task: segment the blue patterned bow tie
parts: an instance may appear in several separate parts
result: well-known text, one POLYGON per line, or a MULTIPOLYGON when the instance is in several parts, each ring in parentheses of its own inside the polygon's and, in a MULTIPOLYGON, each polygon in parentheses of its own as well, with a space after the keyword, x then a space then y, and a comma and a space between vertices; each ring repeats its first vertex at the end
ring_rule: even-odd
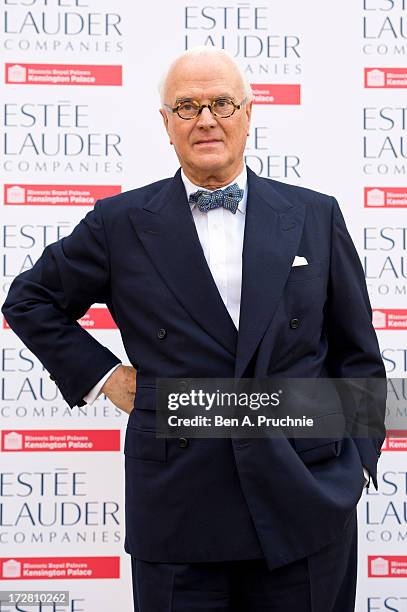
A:
POLYGON ((189 196, 189 202, 197 204, 198 208, 203 212, 207 212, 212 209, 223 207, 235 214, 239 203, 242 199, 244 194, 244 190, 239 188, 238 184, 235 183, 223 189, 219 189, 214 191, 209 191, 199 190, 189 196))

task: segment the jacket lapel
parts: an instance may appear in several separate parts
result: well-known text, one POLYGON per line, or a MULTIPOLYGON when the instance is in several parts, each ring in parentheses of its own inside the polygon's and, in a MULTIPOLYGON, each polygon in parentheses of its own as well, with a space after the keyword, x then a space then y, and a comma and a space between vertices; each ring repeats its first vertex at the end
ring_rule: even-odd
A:
POLYGON ((182 305, 196 322, 218 341, 235 357, 237 341, 237 330, 223 302, 206 261, 198 236, 179 169, 174 177, 142 208, 132 208, 129 214, 135 230, 157 271, 182 305))
POLYGON ((306 207, 297 201, 295 206, 284 198, 272 183, 258 177, 248 167, 248 194, 243 251, 242 287, 238 341, 235 369, 235 377, 242 377, 275 312, 300 242, 306 207))

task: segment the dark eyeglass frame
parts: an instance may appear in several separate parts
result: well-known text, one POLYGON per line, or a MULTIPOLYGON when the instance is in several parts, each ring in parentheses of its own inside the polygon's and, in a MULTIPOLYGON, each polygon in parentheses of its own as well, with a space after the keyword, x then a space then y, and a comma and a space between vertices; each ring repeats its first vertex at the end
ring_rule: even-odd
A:
POLYGON ((163 107, 170 112, 177 113, 180 118, 184 120, 189 120, 196 119, 201 113, 204 108, 209 108, 209 109, 213 116, 218 117, 223 119, 231 117, 234 113, 247 103, 247 96, 237 105, 233 100, 234 99, 223 97, 214 99, 210 104, 199 104, 199 102, 195 100, 184 100, 180 102, 174 107, 172 107, 164 103, 163 107), (228 115, 220 115, 215 112, 212 107, 217 101, 218 103, 220 99, 228 102, 233 105, 233 111, 228 115), (182 117, 179 113, 179 108, 186 102, 190 103, 190 104, 195 106, 197 111, 195 117, 182 117))

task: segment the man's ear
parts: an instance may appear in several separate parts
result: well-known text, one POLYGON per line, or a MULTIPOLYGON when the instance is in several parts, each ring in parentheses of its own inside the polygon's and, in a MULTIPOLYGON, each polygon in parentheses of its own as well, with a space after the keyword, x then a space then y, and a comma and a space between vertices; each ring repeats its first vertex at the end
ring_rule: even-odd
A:
POLYGON ((167 112, 162 108, 160 108, 159 111, 163 119, 164 126, 170 139, 170 143, 171 145, 173 144, 172 142, 170 133, 169 128, 169 120, 167 112))
POLYGON ((168 124, 168 116, 164 109, 162 108, 160 108, 159 111, 163 119, 164 125, 167 131, 169 130, 167 128, 168 124))
POLYGON ((253 101, 251 101, 245 105, 245 112, 247 117, 248 123, 248 131, 250 127, 251 116, 252 112, 253 101))

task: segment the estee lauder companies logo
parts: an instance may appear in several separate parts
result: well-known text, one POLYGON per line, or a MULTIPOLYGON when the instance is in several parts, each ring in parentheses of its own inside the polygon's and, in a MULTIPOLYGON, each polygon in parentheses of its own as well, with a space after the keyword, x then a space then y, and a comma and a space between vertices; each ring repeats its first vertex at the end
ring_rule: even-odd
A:
POLYGON ((407 124, 407 106, 395 103, 383 106, 370 105, 363 108, 362 117, 363 173, 368 176, 407 176, 407 138, 406 134, 407 124))
MULTIPOLYGON (((121 532, 122 514, 120 489, 106 491, 100 481, 101 462, 87 460, 88 470, 76 470, 62 465, 53 465, 52 458, 59 458, 60 462, 65 454, 50 452, 46 455, 37 452, 31 455, 31 467, 20 471, 6 468, 13 465, 12 456, 7 463, 5 454, 2 463, 3 468, 0 474, 0 544, 30 545, 34 547, 43 543, 54 544, 63 543, 67 545, 84 542, 90 545, 105 546, 121 542, 121 532)), ((109 462, 113 473, 112 463, 119 469, 120 465, 120 453, 117 453, 117 461, 110 453, 109 462)))
POLYGON ((248 3, 237 4, 209 5, 186 4, 183 9, 184 35, 184 48, 188 49, 197 45, 217 46, 225 49, 238 59, 249 76, 254 75, 279 75, 292 76, 301 74, 301 39, 297 32, 286 32, 282 33, 275 30, 272 9, 266 3, 259 5, 248 3))
POLYGON ((377 311, 374 316, 375 327, 383 329, 403 329, 405 316, 403 308, 405 304, 407 292, 407 227, 390 224, 381 226, 373 224, 363 228, 363 240, 361 256, 368 288, 374 307, 377 311), (385 296, 391 298, 391 302, 388 306, 384 301, 385 296))
POLYGON ((105 114, 101 113, 96 101, 92 103, 77 103, 68 99, 50 101, 49 99, 42 102, 5 102, 2 109, 4 125, 2 170, 7 173, 17 172, 30 174, 64 172, 69 175, 75 173, 83 175, 88 172, 119 173, 123 172, 122 157, 122 136, 116 127, 110 132, 105 114))
POLYGON ((362 51, 364 55, 372 57, 404 57, 407 53, 407 17, 406 13, 407 7, 407 0, 362 0, 362 51))
MULTIPOLYGON (((360 525, 362 537, 368 542, 381 544, 380 554, 388 553, 385 546, 390 544, 392 548, 391 552, 394 552, 394 545, 399 543, 403 548, 407 537, 407 522, 406 509, 407 499, 406 484, 407 472, 401 469, 393 470, 383 470, 379 469, 378 476, 379 491, 375 491, 372 487, 365 490, 359 508, 361 521, 360 525)), ((401 435, 406 432, 400 431, 401 435)))
POLYGON ((41 254, 44 248, 49 244, 57 241, 71 233, 74 225, 73 221, 61 220, 55 223, 49 223, 45 222, 16 224, 17 223, 7 223, 2 225, 0 236, 0 247, 2 251, 2 257, 0 260, 0 277, 2 277, 2 284, 0 288, 0 293, 7 294, 11 282, 16 275, 26 270, 31 268, 36 260, 41 254))
POLYGON ((3 49, 10 51, 29 51, 37 56, 43 55, 49 57, 50 52, 70 53, 75 52, 80 52, 82 56, 88 53, 105 55, 112 54, 117 55, 123 52, 122 15, 118 12, 104 12, 96 0, 56 0, 54 3, 34 0, 3 0, 4 7, 2 23, 3 34, 1 38, 3 49))

